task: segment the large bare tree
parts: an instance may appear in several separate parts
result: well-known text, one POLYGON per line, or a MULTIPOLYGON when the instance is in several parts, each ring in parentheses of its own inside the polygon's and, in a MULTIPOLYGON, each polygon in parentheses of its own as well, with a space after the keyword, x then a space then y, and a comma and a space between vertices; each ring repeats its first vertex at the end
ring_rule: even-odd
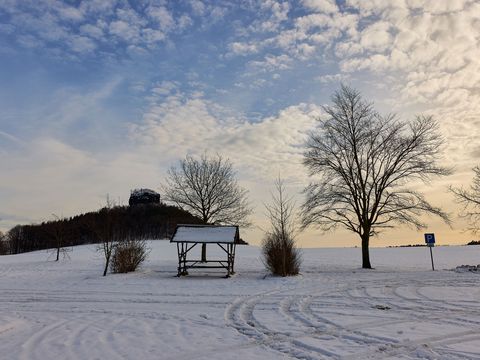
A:
POLYGON ((333 229, 340 226, 359 235, 362 246, 362 268, 371 268, 369 253, 369 242, 371 237, 383 229, 390 228, 397 224, 405 224, 420 229, 426 227, 419 216, 426 213, 440 217, 449 224, 449 218, 440 208, 432 206, 421 193, 408 187, 410 183, 419 180, 428 183, 432 178, 449 174, 450 170, 439 165, 439 153, 443 141, 438 131, 436 122, 430 117, 419 116, 410 122, 400 121, 393 115, 383 116, 376 112, 371 104, 363 100, 360 92, 343 85, 332 97, 333 105, 324 107, 328 118, 321 122, 318 128, 310 134, 304 156, 304 164, 315 179, 305 190, 306 199, 302 207, 303 226, 316 225, 325 231, 333 229))
MULTIPOLYGON (((188 156, 179 162, 178 166, 173 166, 169 169, 163 190, 165 199, 188 211, 201 219, 204 224, 223 224, 245 226, 249 225, 248 217, 252 211, 247 198, 247 191, 238 185, 232 163, 220 155, 209 157, 205 153, 199 158, 188 156)), ((206 261, 206 247, 203 243, 202 250, 202 261, 206 261)))
POLYGON ((466 189, 462 187, 457 188, 457 187, 450 186, 450 190, 455 196, 457 200, 462 206, 463 208, 459 216, 466 218, 469 222, 468 229, 474 233, 480 233, 480 166, 476 166, 473 170, 475 175, 473 181, 472 185, 466 189))

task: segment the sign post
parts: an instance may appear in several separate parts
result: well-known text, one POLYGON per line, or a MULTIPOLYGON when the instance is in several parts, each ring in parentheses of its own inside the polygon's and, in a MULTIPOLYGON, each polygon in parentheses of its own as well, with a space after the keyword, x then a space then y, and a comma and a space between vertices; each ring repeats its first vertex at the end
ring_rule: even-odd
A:
POLYGON ((424 233, 425 241, 426 245, 429 247, 431 259, 432 269, 433 272, 434 270, 434 263, 432 249, 434 247, 435 243, 435 237, 434 233, 426 233, 425 235, 424 233))

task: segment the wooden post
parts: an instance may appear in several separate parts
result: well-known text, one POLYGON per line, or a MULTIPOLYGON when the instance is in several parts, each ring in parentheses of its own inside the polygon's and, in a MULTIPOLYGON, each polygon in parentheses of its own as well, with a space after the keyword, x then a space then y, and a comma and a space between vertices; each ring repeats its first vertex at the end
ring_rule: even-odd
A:
POLYGON ((201 257, 201 262, 207 262, 206 253, 206 243, 204 243, 202 244, 201 257))
POLYGON ((232 252, 232 244, 228 244, 228 250, 229 250, 227 255, 228 257, 228 271, 231 276, 233 273, 233 269, 232 252))
POLYGON ((178 263, 177 273, 177 277, 180 277, 181 275, 181 259, 180 246, 178 242, 176 243, 177 247, 178 263))
POLYGON ((231 247, 231 268, 232 276, 235 272, 234 271, 235 253, 235 244, 232 244, 231 247))
POLYGON ((183 265, 183 271, 182 275, 185 276, 188 274, 187 269, 186 261, 187 255, 187 251, 188 245, 186 242, 185 244, 184 257, 183 262, 184 260, 183 265))

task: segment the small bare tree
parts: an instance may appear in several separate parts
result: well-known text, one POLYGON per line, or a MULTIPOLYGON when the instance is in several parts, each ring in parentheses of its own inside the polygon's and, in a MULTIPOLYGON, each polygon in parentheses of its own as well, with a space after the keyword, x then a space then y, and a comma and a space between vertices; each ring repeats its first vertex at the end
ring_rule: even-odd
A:
POLYGON ((297 231, 295 219, 295 203, 291 197, 286 196, 284 181, 279 177, 275 182, 275 193, 272 193, 272 203, 265 205, 271 228, 267 233, 262 244, 263 261, 267 269, 274 275, 287 276, 296 275, 299 273, 301 262, 301 256, 295 244, 295 238, 297 231))
POLYGON ((341 226, 359 235, 362 246, 362 268, 371 268, 369 253, 369 242, 371 237, 383 229, 393 227, 395 223, 410 225, 418 229, 425 227, 420 218, 421 214, 432 214, 440 217, 449 224, 448 216, 440 209, 429 204, 422 194, 406 187, 413 181, 418 180, 428 182, 431 178, 450 174, 450 170, 437 164, 443 139, 439 135, 436 122, 430 117, 419 116, 412 122, 399 121, 394 115, 382 116, 374 110, 372 104, 365 102, 358 91, 342 85, 341 89, 332 96, 333 105, 323 107, 329 118, 321 122, 319 128, 310 134, 304 156, 304 165, 308 168, 310 176, 317 176, 317 180, 313 182, 304 190, 306 199, 302 207, 303 227, 313 224, 326 231, 341 226))
POLYGON ((52 214, 55 220, 49 223, 48 229, 49 235, 53 237, 55 245, 54 251, 55 253, 55 261, 59 261, 60 253, 62 253, 64 258, 68 258, 68 254, 65 248, 64 248, 66 244, 67 240, 67 230, 65 225, 65 219, 58 216, 54 214, 52 214))
POLYGON ((468 230, 475 234, 480 232, 480 166, 473 167, 474 175, 473 183, 470 187, 466 189, 462 187, 459 188, 451 186, 449 187, 450 191, 454 194, 458 203, 462 205, 463 208, 460 216, 468 220, 469 222, 468 230))
POLYGON ((119 240, 121 240, 124 235, 117 218, 117 214, 115 211, 115 206, 108 196, 106 206, 99 211, 97 216, 91 218, 89 223, 87 225, 88 227, 96 237, 99 242, 97 246, 97 251, 103 253, 105 261, 103 275, 106 276, 110 265, 112 254, 119 240))
MULTIPOLYGON (((231 162, 219 155, 209 157, 205 154, 199 159, 187 155, 185 159, 180 161, 178 167, 172 166, 169 170, 163 189, 166 200, 171 202, 201 219, 204 224, 223 224, 245 226, 249 225, 248 217, 252 211, 247 198, 247 191, 238 185, 231 162)), ((206 261, 206 245, 202 244, 202 261, 206 261)))

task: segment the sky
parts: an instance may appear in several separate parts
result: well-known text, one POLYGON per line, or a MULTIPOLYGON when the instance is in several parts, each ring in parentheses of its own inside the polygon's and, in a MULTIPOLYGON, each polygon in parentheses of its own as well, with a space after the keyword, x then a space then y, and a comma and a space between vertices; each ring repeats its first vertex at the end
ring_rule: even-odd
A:
MULTIPOLYGON (((158 191, 168 168, 186 155, 222 154, 234 164, 240 184, 247 189, 254 210, 253 225, 242 237, 257 245, 267 224, 263 204, 269 201, 274 179, 281 173, 298 205, 304 200, 301 191, 311 180, 301 162, 306 137, 324 115, 322 109, 342 82, 355 88, 382 113, 395 113, 403 120, 413 119, 416 114, 434 115, 445 139, 442 164, 454 168, 453 175, 424 184, 413 184, 434 204, 452 214, 453 224, 451 228, 434 218, 426 218, 427 232, 435 232, 440 244, 464 243, 473 238, 457 215, 458 207, 447 190, 448 185, 467 186, 473 178, 472 168, 480 162, 480 2, 473 0, 309 0, 287 1, 268 0, 208 1, 200 0, 154 1, 92 0, 88 1, 26 0, 0 0, 0 230, 8 230, 12 225, 52 220, 54 215, 69 216, 103 207, 107 195, 121 203, 127 203, 131 189, 147 187, 158 191)), ((341 230, 325 234, 311 227, 297 237, 300 246, 360 246, 357 236, 341 230)), ((371 241, 373 246, 423 243, 423 232, 399 226, 371 241)))

